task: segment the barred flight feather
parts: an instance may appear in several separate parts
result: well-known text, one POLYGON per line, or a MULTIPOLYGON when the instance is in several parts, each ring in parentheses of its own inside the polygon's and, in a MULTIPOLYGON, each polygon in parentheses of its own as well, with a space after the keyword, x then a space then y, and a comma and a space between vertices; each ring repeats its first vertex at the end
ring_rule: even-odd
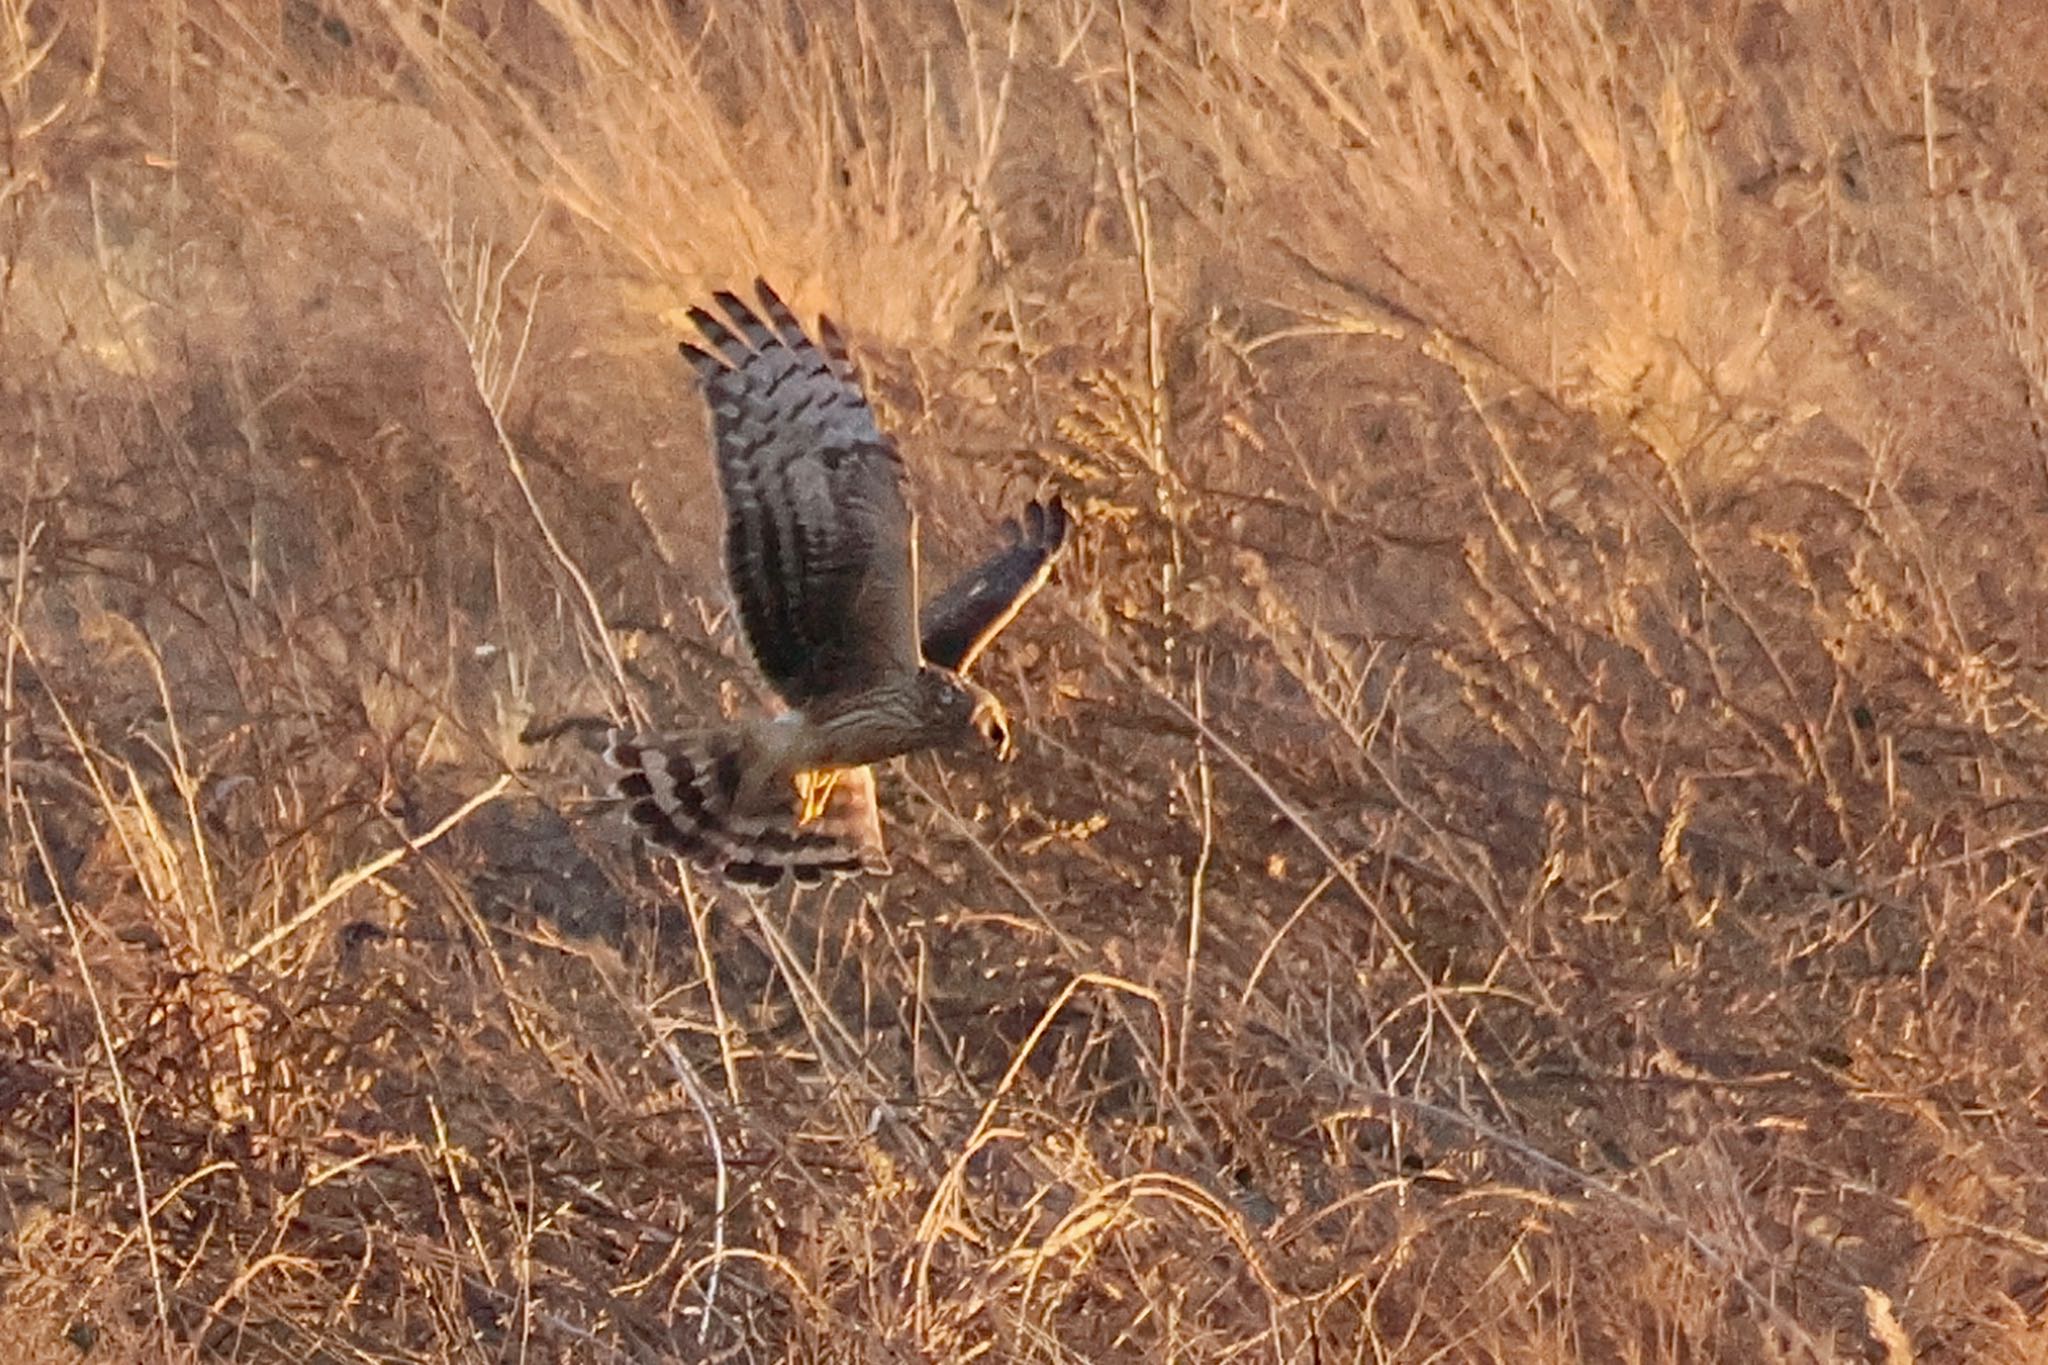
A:
POLYGON ((729 733, 645 738, 614 734, 606 756, 619 773, 614 790, 626 803, 628 815, 646 838, 697 866, 744 885, 772 887, 787 874, 803 885, 815 884, 827 877, 887 872, 870 769, 863 767, 835 773, 818 811, 806 820, 796 785, 790 784, 758 810, 743 809, 739 799, 748 768, 742 735, 729 733))

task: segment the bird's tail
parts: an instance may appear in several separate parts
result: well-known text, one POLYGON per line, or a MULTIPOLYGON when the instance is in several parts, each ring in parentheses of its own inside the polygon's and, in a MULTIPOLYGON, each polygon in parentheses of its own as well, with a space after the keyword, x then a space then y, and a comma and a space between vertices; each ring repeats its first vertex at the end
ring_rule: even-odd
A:
POLYGON ((742 810, 739 798, 749 773, 749 746, 743 733, 725 732, 691 735, 631 736, 614 732, 606 756, 619 773, 615 789, 646 838, 735 883, 770 888, 787 875, 808 886, 831 876, 889 871, 881 839, 872 771, 865 767, 805 779, 805 791, 793 783, 766 805, 742 810))

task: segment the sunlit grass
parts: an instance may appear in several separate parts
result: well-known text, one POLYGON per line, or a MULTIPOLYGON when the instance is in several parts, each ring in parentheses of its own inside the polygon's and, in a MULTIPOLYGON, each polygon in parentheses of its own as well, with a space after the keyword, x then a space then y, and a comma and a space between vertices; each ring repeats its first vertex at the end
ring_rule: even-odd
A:
POLYGON ((2021 1360, 2040 1350, 2044 1304, 2040 851, 2048 833, 2042 506, 2038 40, 2021 25, 1912 5, 1248 4, 802 5, 0 2, 0 775, 9 850, 0 895, 0 1347, 6 1359, 2021 1360), (965 561, 1024 496, 1054 488, 1082 515, 1075 550, 983 666, 1026 739, 1003 770, 917 759, 881 776, 895 877, 759 904, 646 859, 604 805, 581 719, 624 708, 694 724, 762 704, 725 609, 701 412, 672 349, 682 308, 756 273, 847 332, 910 463, 935 573, 965 561))

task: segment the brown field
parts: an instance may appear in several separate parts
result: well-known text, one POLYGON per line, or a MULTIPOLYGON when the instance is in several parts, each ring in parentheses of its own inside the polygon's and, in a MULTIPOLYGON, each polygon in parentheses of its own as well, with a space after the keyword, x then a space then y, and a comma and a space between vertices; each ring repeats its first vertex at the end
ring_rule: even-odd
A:
POLYGON ((2048 12, 2020 0, 864 0, 0 0, 0 1361, 2048 1362, 2048 466, 2048 12), (673 349, 687 306, 757 274, 845 328, 912 468, 929 565, 960 566, 1026 496, 1057 490, 1082 517, 1074 552, 981 668, 1023 732, 1013 765, 914 758, 882 773, 894 877, 754 901, 647 856, 608 805, 588 731, 536 737, 625 693, 659 723, 697 725, 762 704, 726 607, 701 406, 673 349))

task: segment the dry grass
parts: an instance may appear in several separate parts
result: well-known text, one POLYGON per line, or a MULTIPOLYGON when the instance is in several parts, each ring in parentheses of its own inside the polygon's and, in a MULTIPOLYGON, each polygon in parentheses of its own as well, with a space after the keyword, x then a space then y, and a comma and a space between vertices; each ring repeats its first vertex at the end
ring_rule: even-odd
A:
POLYGON ((0 1040, 0 1354, 11 1360, 2023 1361, 2048 1359, 2048 926, 2039 860, 2048 841, 2048 326, 2043 320, 2048 25, 2026 5, 1770 0, 1629 6, 1558 0, 765 4, 584 0, 0 0, 0 1040), (1025 488, 1055 487, 1084 514, 1080 545, 986 667, 1025 720, 1026 754, 1001 773, 915 761, 887 776, 897 877, 758 905, 645 860, 595 802, 596 764, 574 741, 528 742, 533 722, 627 706, 661 721, 753 703, 721 599, 701 420, 671 348, 682 306, 756 271, 847 325, 917 473, 931 561, 956 564, 1025 488))

